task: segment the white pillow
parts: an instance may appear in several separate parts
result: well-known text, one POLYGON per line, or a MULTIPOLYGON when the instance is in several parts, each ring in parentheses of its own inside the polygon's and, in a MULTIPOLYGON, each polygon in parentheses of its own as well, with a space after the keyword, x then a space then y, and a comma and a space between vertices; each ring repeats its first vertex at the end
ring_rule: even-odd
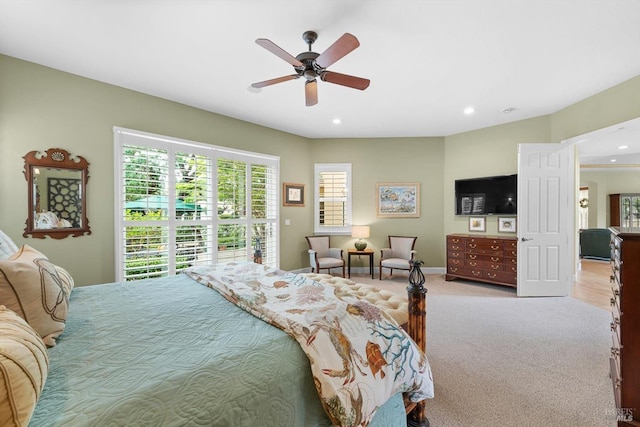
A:
POLYGON ((12 255, 18 251, 18 248, 11 238, 4 233, 0 229, 0 260, 8 258, 12 255))

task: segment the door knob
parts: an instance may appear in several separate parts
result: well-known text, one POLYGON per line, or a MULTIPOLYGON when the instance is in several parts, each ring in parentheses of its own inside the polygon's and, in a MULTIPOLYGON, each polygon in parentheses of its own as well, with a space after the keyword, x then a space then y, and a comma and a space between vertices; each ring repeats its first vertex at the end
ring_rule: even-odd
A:
POLYGON ((534 239, 532 238, 526 238, 522 237, 521 240, 523 242, 529 241, 534 239))

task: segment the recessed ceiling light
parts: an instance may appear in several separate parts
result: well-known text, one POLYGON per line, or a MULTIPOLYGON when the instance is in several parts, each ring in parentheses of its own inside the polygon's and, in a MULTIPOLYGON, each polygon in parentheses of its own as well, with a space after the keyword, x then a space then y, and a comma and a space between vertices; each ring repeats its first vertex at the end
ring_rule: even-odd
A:
POLYGON ((622 145, 618 147, 619 150, 623 150, 628 148, 628 146, 626 145, 622 145))
POLYGON ((337 118, 335 118, 332 120, 333 124, 337 125, 341 123, 341 119, 337 118))
POLYGON ((469 106, 471 107, 466 107, 464 110, 464 114, 469 115, 473 114, 475 111, 474 107, 469 106))
POLYGON ((610 162, 614 163, 614 162, 618 161, 615 159, 611 159, 610 162))

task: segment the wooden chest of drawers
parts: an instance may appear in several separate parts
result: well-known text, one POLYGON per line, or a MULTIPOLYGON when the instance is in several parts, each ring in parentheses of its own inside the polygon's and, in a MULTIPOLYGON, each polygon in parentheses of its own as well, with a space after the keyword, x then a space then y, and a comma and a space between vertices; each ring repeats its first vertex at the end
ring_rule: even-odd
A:
POLYGON ((610 326, 612 333, 612 339, 610 363, 610 375, 612 382, 617 410, 618 426, 640 426, 640 228, 625 228, 613 227, 611 237, 611 301, 612 320, 610 326))
POLYGON ((481 236, 462 234, 452 234, 447 236, 447 270, 445 279, 449 281, 457 278, 461 278, 516 287, 517 281, 517 237, 481 236))

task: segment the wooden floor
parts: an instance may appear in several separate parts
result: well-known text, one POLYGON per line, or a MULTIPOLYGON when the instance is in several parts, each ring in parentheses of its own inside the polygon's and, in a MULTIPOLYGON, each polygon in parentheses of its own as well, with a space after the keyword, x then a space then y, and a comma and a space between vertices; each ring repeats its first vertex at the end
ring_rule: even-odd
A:
POLYGON ((609 279, 611 272, 611 267, 609 261, 604 261, 581 259, 572 290, 572 296, 589 304, 605 309, 610 310, 611 289, 609 279))

